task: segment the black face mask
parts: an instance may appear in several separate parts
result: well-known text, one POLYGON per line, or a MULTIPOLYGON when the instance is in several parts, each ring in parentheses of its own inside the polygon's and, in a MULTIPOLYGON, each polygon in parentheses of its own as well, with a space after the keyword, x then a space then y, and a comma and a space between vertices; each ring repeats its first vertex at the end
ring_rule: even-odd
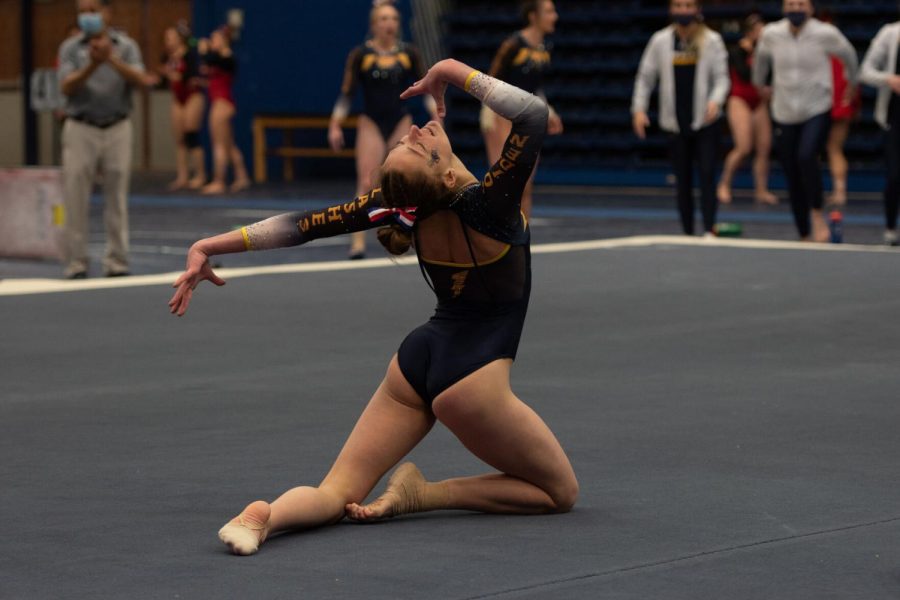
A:
POLYGON ((790 22, 794 27, 799 27, 805 23, 808 18, 808 14, 803 11, 790 11, 784 13, 785 16, 790 22))
POLYGON ((688 26, 693 23, 697 21, 698 15, 695 13, 681 13, 677 14, 673 14, 672 18, 675 23, 682 26, 688 26))

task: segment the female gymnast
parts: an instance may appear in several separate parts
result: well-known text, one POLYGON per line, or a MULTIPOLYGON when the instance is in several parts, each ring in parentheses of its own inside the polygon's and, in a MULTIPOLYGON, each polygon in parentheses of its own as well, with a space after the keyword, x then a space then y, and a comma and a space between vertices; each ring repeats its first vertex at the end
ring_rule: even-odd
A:
POLYGON ((214 31, 207 42, 202 39, 199 48, 205 62, 210 106, 209 125, 213 149, 213 180, 201 189, 203 194, 220 194, 226 191, 225 182, 229 161, 233 167, 235 179, 229 190, 235 192, 248 188, 250 183, 243 156, 235 142, 231 122, 236 112, 235 102, 232 89, 236 68, 236 62, 230 46, 230 31, 227 26, 214 31))
POLYGON ((530 232, 520 209, 521 195, 538 156, 547 126, 548 109, 541 99, 449 58, 437 64, 401 95, 404 99, 428 93, 436 100, 439 116, 444 116, 444 93, 448 84, 461 88, 513 123, 501 159, 479 181, 453 153, 449 139, 438 121, 410 128, 381 165, 381 186, 347 203, 318 211, 281 215, 235 231, 198 241, 190 249, 186 270, 173 284, 177 289, 169 303, 172 313, 184 315, 196 286, 205 279, 222 286, 208 259, 219 254, 293 246, 321 237, 368 229, 380 224, 379 241, 395 255, 414 247, 424 276, 438 297, 435 316, 407 336, 328 474, 318 487, 295 487, 271 503, 256 500, 220 530, 219 537, 235 554, 250 555, 273 533, 335 524, 343 518, 366 521, 437 509, 461 509, 504 514, 542 514, 568 511, 576 501, 579 486, 566 454, 544 421, 510 391, 509 375, 524 322, 531 287, 530 232), (389 480, 386 491, 371 504, 361 504, 382 476, 421 441, 438 419, 471 451, 498 472, 429 483, 411 462, 399 466, 389 480))
POLYGON ((827 199, 827 204, 836 209, 847 205, 847 188, 849 164, 844 151, 844 147, 849 136, 851 125, 858 120, 862 107, 862 95, 858 87, 852 87, 847 77, 844 64, 835 57, 831 57, 833 89, 833 105, 831 115, 831 125, 826 146, 829 169, 832 181, 832 192, 827 199))
MULTIPOLYGON (((553 34, 558 17, 553 0, 526 0, 521 3, 521 15, 526 26, 504 41, 493 59, 489 75, 537 95, 547 102, 543 89, 543 76, 550 63, 550 54, 544 43, 546 35, 553 34)), ((499 159, 511 127, 510 121, 496 115, 489 107, 483 105, 480 122, 489 163, 493 164, 499 159)), ((548 122, 548 135, 557 135, 563 133, 563 124, 561 118, 547 103, 551 113, 548 122)), ((526 218, 530 218, 532 202, 533 174, 525 189, 522 200, 522 208, 526 218)))
MULTIPOLYGON (((339 97, 334 107, 329 126, 328 139, 332 150, 337 151, 344 147, 344 136, 340 125, 348 115, 357 87, 362 87, 364 102, 362 114, 358 118, 356 144, 357 195, 362 195, 372 187, 371 175, 382 162, 389 148, 393 147, 411 126, 412 118, 407 108, 400 102, 399 95, 410 84, 424 76, 425 70, 419 52, 414 46, 400 41, 400 14, 391 1, 376 0, 370 13, 371 40, 352 50, 347 60, 339 97)), ((356 232, 351 236, 350 259, 360 259, 365 257, 366 236, 364 232, 356 232)), ((434 119, 436 114, 432 101, 426 99, 426 107, 434 119)))
POLYGON ((777 197, 769 190, 768 183, 772 137, 772 129, 767 98, 763 98, 751 81, 751 73, 754 51, 765 22, 759 12, 752 12, 745 18, 743 26, 744 35, 729 53, 729 60, 731 79, 731 90, 727 105, 727 115, 734 146, 726 158, 717 191, 718 202, 729 205, 732 200, 732 179, 741 163, 755 150, 753 163, 754 197, 758 203, 773 205, 778 203, 777 197))
POLYGON ((191 189, 200 189, 206 182, 206 173, 204 152, 200 140, 200 131, 205 108, 205 97, 199 82, 199 58, 195 49, 190 46, 191 33, 186 24, 180 22, 177 26, 166 28, 164 35, 164 44, 166 55, 164 73, 172 92, 171 117, 172 129, 176 145, 177 178, 168 188, 173 191, 187 187, 191 189), (190 172, 193 168, 194 175, 190 178, 190 172))

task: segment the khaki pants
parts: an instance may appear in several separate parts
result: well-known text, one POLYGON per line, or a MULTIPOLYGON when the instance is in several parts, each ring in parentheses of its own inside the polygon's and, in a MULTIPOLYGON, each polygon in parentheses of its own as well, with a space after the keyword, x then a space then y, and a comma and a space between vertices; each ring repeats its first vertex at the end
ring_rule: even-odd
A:
POLYGON ((66 276, 88 269, 89 213, 92 188, 99 166, 103 168, 104 219, 107 239, 103 268, 106 275, 128 271, 128 255, 129 237, 127 200, 130 181, 132 152, 132 125, 129 118, 104 130, 68 118, 64 126, 62 135, 63 153, 63 175, 65 218, 65 236, 63 258, 66 276))

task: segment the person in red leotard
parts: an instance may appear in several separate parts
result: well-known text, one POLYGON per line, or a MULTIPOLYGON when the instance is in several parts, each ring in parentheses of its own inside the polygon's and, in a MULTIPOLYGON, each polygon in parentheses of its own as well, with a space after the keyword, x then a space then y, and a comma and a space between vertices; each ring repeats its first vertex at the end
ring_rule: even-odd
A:
POLYGON ((763 98, 750 80, 754 49, 765 23, 760 14, 753 12, 744 19, 744 34, 738 43, 729 53, 731 91, 727 106, 727 114, 734 147, 726 158, 717 193, 718 201, 726 205, 732 201, 732 178, 742 162, 755 150, 753 169, 755 200, 765 204, 777 204, 777 197, 768 189, 769 163, 772 141, 772 130, 767 99, 763 98))
POLYGON ((168 188, 173 191, 184 188, 198 189, 206 183, 206 174, 204 153, 200 140, 200 133, 205 107, 205 98, 199 82, 199 57, 190 44, 191 32, 185 23, 180 23, 176 26, 167 28, 164 33, 165 63, 162 70, 172 92, 171 117, 172 130, 176 145, 177 178, 168 188), (189 178, 191 167, 195 175, 189 178))
MULTIPOLYGON (((826 148, 832 184, 832 192, 827 198, 827 203, 834 207, 845 206, 847 199, 847 188, 848 164, 843 149, 849 134, 852 122, 856 120, 861 110, 861 92, 857 86, 848 90, 848 83, 843 63, 837 57, 831 56, 833 91, 833 103, 831 115, 831 126, 826 148)), ((834 24, 834 14, 828 9, 819 11, 819 17, 823 22, 834 24)))
POLYGON ((229 189, 234 192, 249 188, 250 182, 242 153, 235 143, 231 121, 235 115, 236 109, 232 88, 236 69, 236 62, 230 46, 230 31, 226 26, 213 32, 208 42, 202 39, 199 48, 205 63, 210 107, 209 126, 213 148, 213 161, 214 165, 213 180, 202 189, 203 194, 220 194, 226 191, 226 174, 229 163, 233 166, 235 180, 229 189))
POLYGON ((858 116, 861 109, 861 93, 858 88, 848 91, 848 84, 843 63, 835 57, 831 57, 831 61, 833 77, 834 96, 832 112, 832 123, 827 144, 827 152, 830 172, 832 180, 832 193, 828 198, 828 203, 837 207, 845 205, 847 201, 847 189, 848 163, 843 150, 844 145, 849 135, 851 124, 858 116))

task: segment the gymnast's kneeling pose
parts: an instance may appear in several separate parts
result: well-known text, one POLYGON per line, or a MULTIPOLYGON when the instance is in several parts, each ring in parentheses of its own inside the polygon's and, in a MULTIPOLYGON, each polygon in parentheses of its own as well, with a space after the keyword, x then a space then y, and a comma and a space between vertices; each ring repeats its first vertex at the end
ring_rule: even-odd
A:
POLYGON ((271 534, 333 524, 346 517, 361 522, 432 510, 458 509, 507 514, 566 513, 577 501, 578 483, 564 450, 542 419, 511 392, 509 377, 525 318, 531 289, 530 232, 520 210, 521 195, 536 162, 547 129, 548 107, 539 98, 450 59, 439 62, 400 96, 404 99, 423 94, 434 96, 440 117, 445 115, 444 96, 448 83, 461 88, 513 123, 501 157, 479 181, 456 157, 446 134, 438 122, 412 127, 382 163, 380 186, 348 203, 317 211, 280 215, 235 231, 198 241, 190 248, 186 270, 175 282, 176 291, 169 304, 172 313, 184 315, 196 286, 206 279, 219 286, 225 282, 214 273, 208 259, 218 254, 296 246, 316 239, 380 226, 377 238, 394 255, 414 248, 423 274, 439 300, 433 317, 406 337, 328 474, 317 487, 295 487, 271 502, 254 501, 219 531, 219 537, 235 554, 252 555, 271 534), (400 465, 389 479, 385 492, 370 504, 361 504, 380 479, 422 440, 437 420, 444 424, 472 453, 499 472, 430 483, 411 462, 400 465))

